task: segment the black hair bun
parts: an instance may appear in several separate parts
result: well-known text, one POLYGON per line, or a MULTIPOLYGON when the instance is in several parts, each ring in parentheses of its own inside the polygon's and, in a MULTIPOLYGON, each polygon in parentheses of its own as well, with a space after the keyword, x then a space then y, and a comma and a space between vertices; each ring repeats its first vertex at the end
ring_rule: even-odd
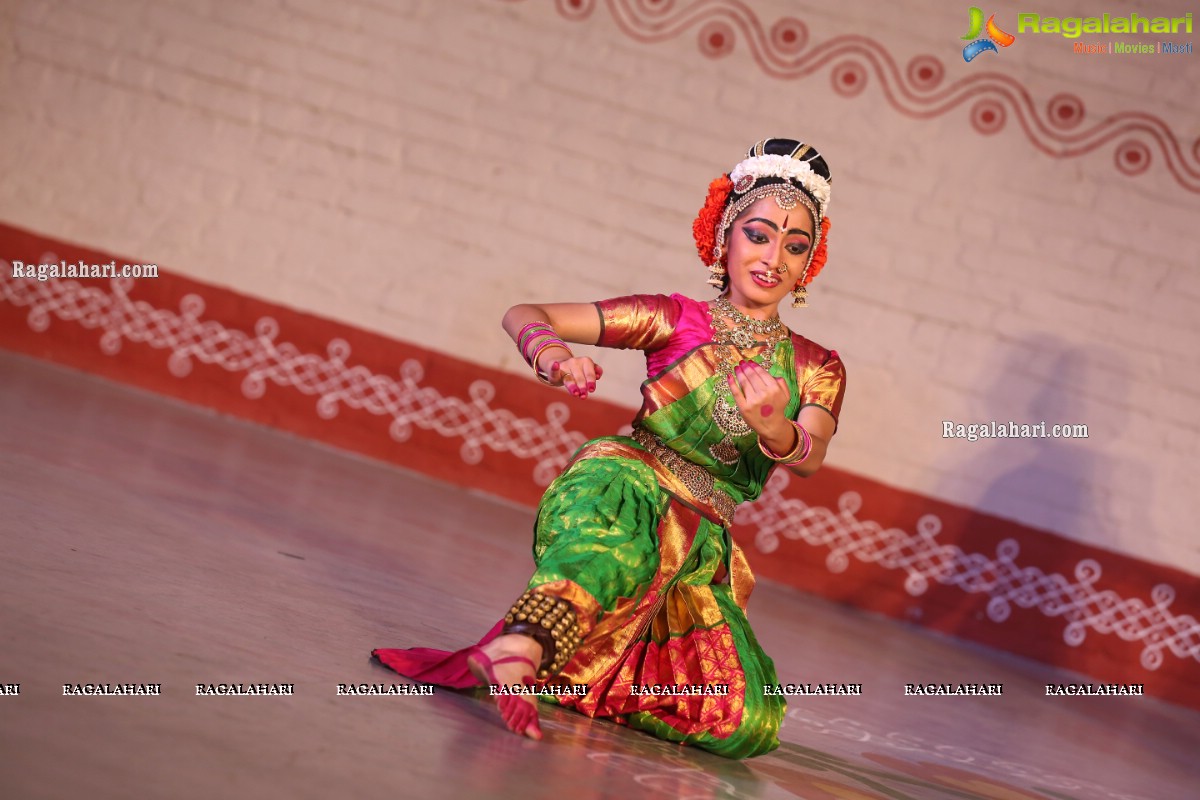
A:
POLYGON ((828 165, 815 147, 790 138, 772 137, 758 142, 747 151, 747 158, 764 155, 776 155, 794 158, 807 162, 815 173, 831 183, 832 180, 828 165))

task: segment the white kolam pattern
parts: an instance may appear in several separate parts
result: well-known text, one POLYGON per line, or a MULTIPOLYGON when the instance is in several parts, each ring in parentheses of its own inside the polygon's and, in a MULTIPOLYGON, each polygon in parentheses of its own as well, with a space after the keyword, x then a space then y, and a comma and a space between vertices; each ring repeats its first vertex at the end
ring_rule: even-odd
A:
MULTIPOLYGON (((28 325, 39 334, 48 330, 54 318, 101 330, 100 349, 109 356, 118 355, 125 340, 169 351, 167 369, 179 379, 188 376, 195 360, 244 375, 240 389, 247 399, 262 399, 268 382, 316 397, 315 412, 322 420, 335 418, 341 405, 390 418, 389 433, 395 441, 406 442, 415 426, 462 440, 460 455, 467 464, 479 464, 486 448, 534 461, 533 480, 544 487, 553 479, 587 437, 564 428, 570 413, 564 402, 548 403, 545 421, 522 418, 505 409, 492 407, 496 387, 486 380, 476 380, 469 386, 467 399, 443 395, 435 388, 422 385, 424 370, 416 359, 402 361, 397 378, 349 364, 351 345, 339 338, 328 342, 325 355, 303 352, 291 343, 279 341, 280 327, 275 319, 265 316, 256 321, 253 333, 228 328, 218 322, 204 319, 205 301, 196 293, 183 296, 177 311, 130 299, 134 279, 112 279, 107 292, 97 284, 85 286, 71 279, 33 280, 12 278, 11 264, 1 260, 0 299, 19 307, 29 307, 28 325)), ((46 252, 39 263, 58 263, 58 256, 46 252)))
MULTIPOLYGON (((570 414, 564 403, 549 403, 545 421, 520 417, 506 409, 492 407, 496 388, 485 379, 472 382, 466 399, 443 395, 437 388, 421 385, 425 375, 418 360, 404 360, 396 378, 349 364, 350 344, 338 338, 328 342, 325 355, 303 352, 293 344, 279 341, 280 325, 272 317, 260 317, 252 334, 203 319, 205 301, 193 293, 182 297, 177 311, 129 299, 133 278, 86 286, 68 278, 43 281, 13 278, 10 262, 0 259, 0 300, 29 309, 26 322, 39 334, 49 330, 55 318, 102 331, 98 346, 107 356, 119 356, 124 340, 171 351, 166 366, 175 377, 186 378, 195 360, 244 375, 240 390, 249 400, 263 398, 268 381, 316 397, 315 412, 321 419, 333 419, 342 405, 391 418, 389 433, 397 442, 409 439, 414 426, 461 440, 460 455, 467 464, 479 464, 487 448, 534 461, 532 478, 539 487, 548 484, 587 437, 565 428, 570 414)), ((845 572, 852 558, 905 572, 904 589, 915 598, 927 591, 930 581, 988 595, 987 616, 999 625, 1009 618, 1013 604, 1067 621, 1062 637, 1069 646, 1080 646, 1090 630, 1142 644, 1141 665, 1149 671, 1161 667, 1165 653, 1200 662, 1200 625, 1193 616, 1171 612, 1176 589, 1164 583, 1153 588, 1150 603, 1097 588, 1102 567, 1092 558, 1076 564, 1074 579, 1016 563, 1020 548, 1014 539, 1002 540, 993 557, 936 541, 942 521, 932 514, 919 519, 915 534, 857 518, 863 502, 856 492, 843 492, 836 510, 807 504, 798 498, 782 496, 791 477, 778 470, 757 502, 738 508, 737 521, 755 529, 755 545, 765 554, 778 549, 780 536, 829 550, 825 566, 833 573, 845 572)), ((40 263, 58 263, 58 256, 46 252, 40 263)))
POLYGON ((1091 558, 1077 562, 1073 578, 1018 564, 1019 544, 1013 538, 1000 541, 995 556, 967 552, 955 545, 936 541, 943 523, 932 513, 919 518, 915 534, 857 518, 863 502, 858 492, 842 493, 837 510, 809 505, 797 498, 782 496, 791 476, 779 470, 770 479, 759 502, 739 507, 735 521, 755 529, 755 546, 766 554, 778 549, 780 536, 829 550, 825 566, 833 573, 845 572, 852 558, 906 573, 904 587, 912 597, 926 592, 931 580, 972 593, 988 594, 987 616, 998 624, 1009 618, 1013 604, 1066 620, 1063 641, 1075 648, 1083 643, 1089 629, 1142 644, 1141 665, 1150 671, 1161 667, 1165 652, 1200 662, 1200 625, 1192 615, 1174 614, 1169 607, 1177 596, 1174 587, 1164 583, 1153 587, 1149 604, 1138 598, 1122 598, 1113 590, 1097 589, 1102 566, 1091 558))

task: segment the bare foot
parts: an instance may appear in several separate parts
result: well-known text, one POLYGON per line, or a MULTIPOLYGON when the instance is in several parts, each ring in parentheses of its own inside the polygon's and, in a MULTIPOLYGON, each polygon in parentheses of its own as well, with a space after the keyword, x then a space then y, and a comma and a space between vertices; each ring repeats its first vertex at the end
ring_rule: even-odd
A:
MULTIPOLYGON (((542 647, 534 638, 520 634, 507 634, 498 637, 479 648, 478 652, 468 657, 468 665, 472 674, 485 686, 496 684, 512 687, 523 685, 526 678, 536 678, 536 665, 540 663, 542 656, 542 647)), ((497 705, 506 724, 511 731, 539 740, 543 737, 537 721, 537 699, 531 695, 502 695, 497 697, 497 705)))

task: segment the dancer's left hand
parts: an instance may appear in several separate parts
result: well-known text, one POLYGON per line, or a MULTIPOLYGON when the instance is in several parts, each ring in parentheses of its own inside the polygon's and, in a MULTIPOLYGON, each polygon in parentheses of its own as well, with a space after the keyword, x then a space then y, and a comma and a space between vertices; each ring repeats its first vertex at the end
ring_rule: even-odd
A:
POLYGON ((785 379, 772 376, 765 368, 752 361, 743 361, 735 369, 729 380, 729 386, 738 409, 749 426, 759 434, 760 438, 769 447, 777 443, 782 449, 774 452, 786 452, 791 449, 795 438, 795 431, 786 416, 786 408, 791 396, 790 387, 785 379))

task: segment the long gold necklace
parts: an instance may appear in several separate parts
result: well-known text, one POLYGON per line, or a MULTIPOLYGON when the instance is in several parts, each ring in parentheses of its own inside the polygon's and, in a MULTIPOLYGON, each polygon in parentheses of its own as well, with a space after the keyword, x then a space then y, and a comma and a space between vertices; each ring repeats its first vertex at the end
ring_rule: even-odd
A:
POLYGON ((711 314, 718 375, 721 382, 715 387, 718 395, 713 412, 713 421, 725 435, 719 443, 710 446, 710 453, 724 464, 734 464, 740 457, 740 452, 733 439, 749 434, 752 430, 739 411, 728 383, 738 364, 744 361, 753 361, 769 369, 773 361, 776 344, 788 337, 789 331, 777 316, 765 321, 754 319, 739 310, 724 296, 714 302, 711 314), (762 347, 758 356, 747 356, 743 351, 762 347))

